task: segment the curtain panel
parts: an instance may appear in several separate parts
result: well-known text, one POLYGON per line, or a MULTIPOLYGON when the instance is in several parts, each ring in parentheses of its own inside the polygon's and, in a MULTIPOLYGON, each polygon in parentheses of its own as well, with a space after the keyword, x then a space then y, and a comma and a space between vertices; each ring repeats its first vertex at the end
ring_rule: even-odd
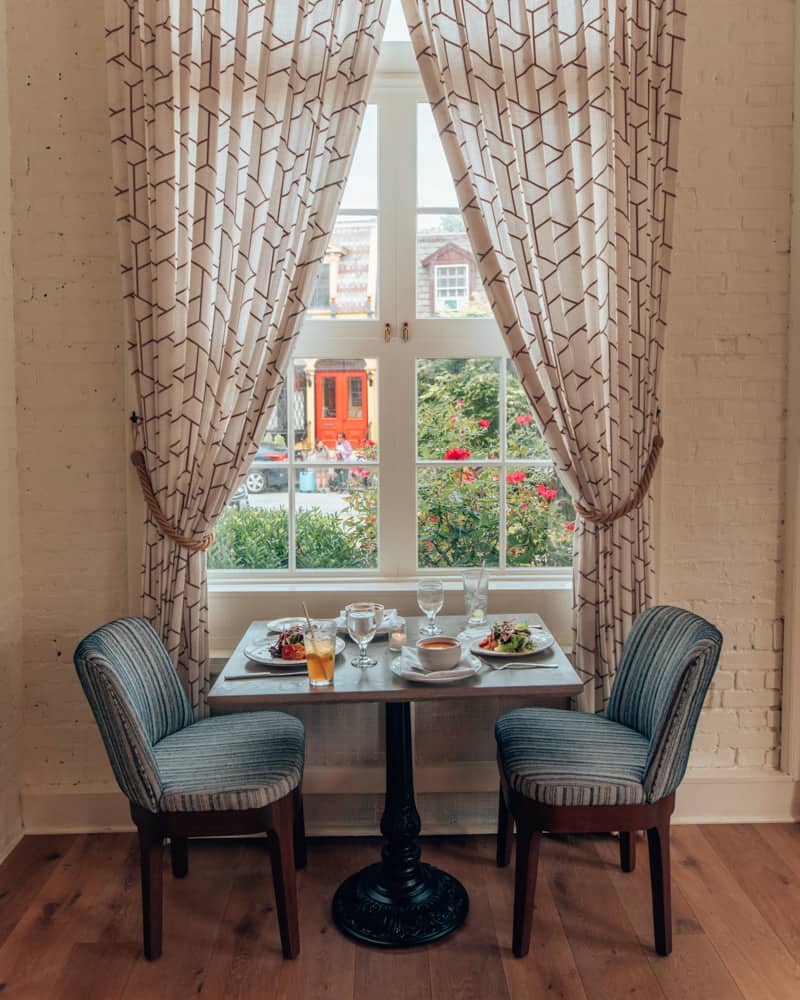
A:
POLYGON ((383 31, 385 0, 106 0, 106 30, 114 193, 122 270, 125 320, 138 420, 137 472, 149 497, 142 579, 143 613, 163 638, 198 715, 204 715, 208 682, 207 595, 205 550, 213 537, 213 526, 252 458, 282 384, 295 337, 332 229, 354 150, 383 31))
POLYGON ((490 303, 562 479, 579 511, 574 558, 576 664, 585 682, 579 707, 594 712, 605 708, 623 642, 636 615, 654 601, 653 510, 648 491, 660 448, 657 372, 663 348, 675 198, 677 142, 685 13, 680 0, 403 0, 413 45, 458 194, 458 199, 490 303))

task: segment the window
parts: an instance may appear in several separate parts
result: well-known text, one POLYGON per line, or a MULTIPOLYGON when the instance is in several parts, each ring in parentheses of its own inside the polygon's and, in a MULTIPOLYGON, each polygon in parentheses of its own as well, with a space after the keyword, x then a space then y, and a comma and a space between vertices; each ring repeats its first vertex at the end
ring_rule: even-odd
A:
POLYGON ((557 477, 488 305, 430 109, 418 86, 377 84, 373 89, 348 184, 303 327, 288 382, 247 478, 247 505, 224 512, 208 559, 211 570, 266 571, 285 580, 287 572, 314 579, 346 569, 377 577, 406 577, 421 572, 453 573, 484 562, 501 574, 570 566, 574 511, 557 477))
POLYGON ((469 290, 468 267, 464 264, 435 265, 435 293, 436 313, 440 314, 445 311, 458 312, 463 309, 469 299, 469 290))

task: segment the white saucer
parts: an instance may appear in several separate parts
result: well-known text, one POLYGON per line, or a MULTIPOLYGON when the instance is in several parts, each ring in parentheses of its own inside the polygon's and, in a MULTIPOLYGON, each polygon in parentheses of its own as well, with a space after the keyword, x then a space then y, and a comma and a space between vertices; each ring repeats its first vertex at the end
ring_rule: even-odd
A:
POLYGON ((459 666, 450 670, 426 672, 413 668, 410 664, 410 659, 405 652, 392 662, 391 669, 396 676, 408 681, 431 684, 446 684, 455 683, 475 676, 486 666, 478 658, 469 653, 465 654, 460 661, 459 666))

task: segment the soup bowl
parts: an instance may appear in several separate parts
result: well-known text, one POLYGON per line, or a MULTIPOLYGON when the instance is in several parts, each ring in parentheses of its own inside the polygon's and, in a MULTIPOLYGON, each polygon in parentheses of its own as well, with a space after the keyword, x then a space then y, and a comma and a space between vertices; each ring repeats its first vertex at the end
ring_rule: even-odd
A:
POLYGON ((457 638, 441 635, 421 638, 416 644, 416 650, 420 661, 424 668, 432 671, 453 669, 460 661, 462 654, 461 644, 457 638))

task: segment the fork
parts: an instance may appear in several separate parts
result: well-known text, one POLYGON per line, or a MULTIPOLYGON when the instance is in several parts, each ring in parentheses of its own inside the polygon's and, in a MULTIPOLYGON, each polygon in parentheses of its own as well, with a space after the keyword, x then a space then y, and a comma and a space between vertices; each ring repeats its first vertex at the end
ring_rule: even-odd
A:
POLYGON ((522 669, 526 668, 549 669, 556 669, 554 664, 528 662, 515 662, 508 662, 495 665, 496 664, 491 665, 493 670, 500 671, 507 669, 522 669))

